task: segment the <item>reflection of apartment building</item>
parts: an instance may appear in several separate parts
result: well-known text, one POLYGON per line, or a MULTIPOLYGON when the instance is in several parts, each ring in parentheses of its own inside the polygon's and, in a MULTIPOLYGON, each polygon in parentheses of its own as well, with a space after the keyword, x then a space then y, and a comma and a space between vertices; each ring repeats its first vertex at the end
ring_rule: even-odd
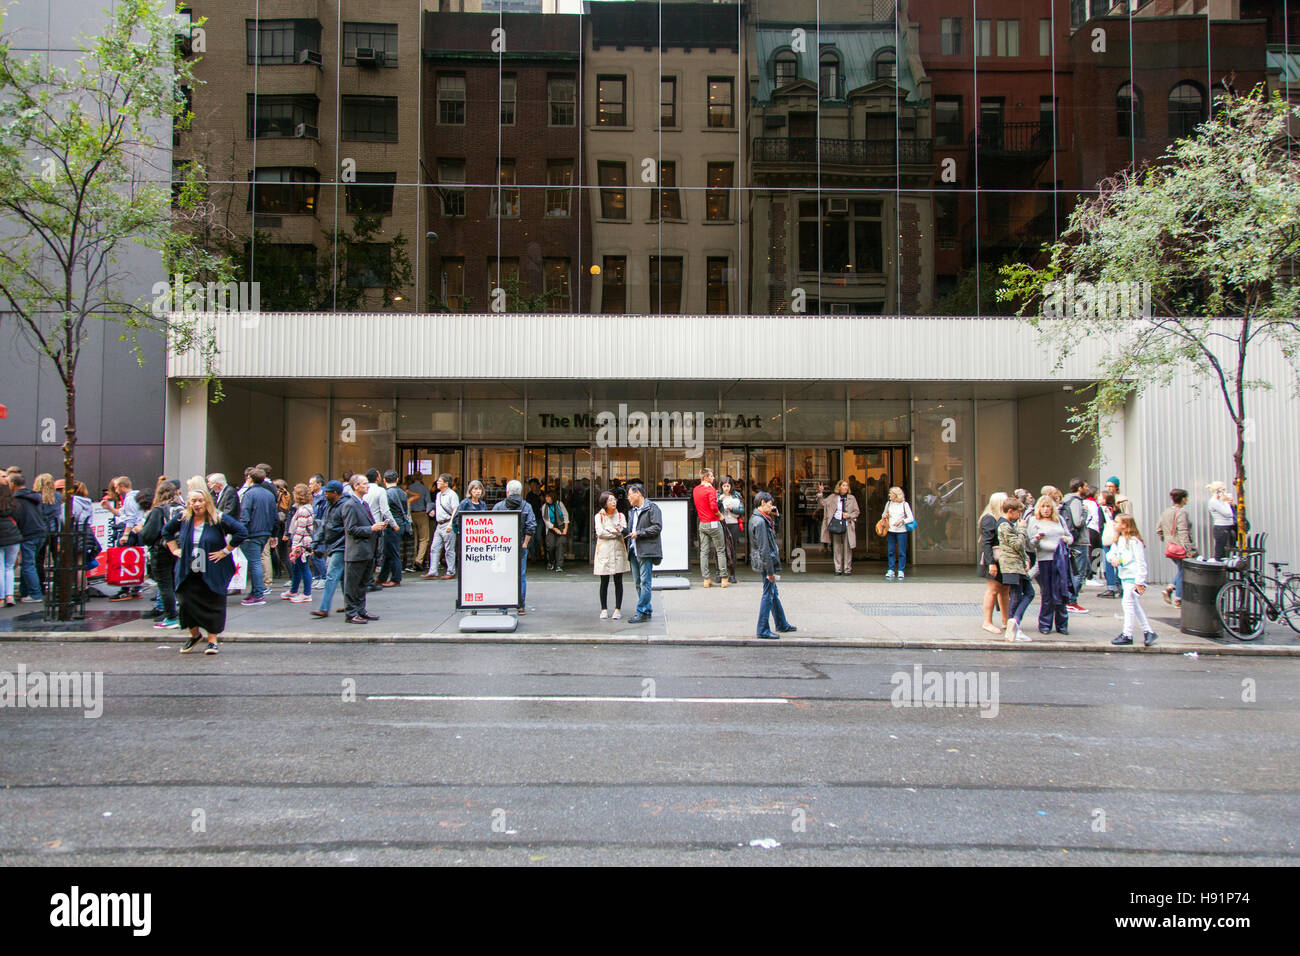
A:
POLYGON ((1086 190, 1121 168, 1155 161, 1177 139, 1190 135, 1196 126, 1208 118, 1211 104, 1227 87, 1242 93, 1265 81, 1266 21, 1214 17, 1221 4, 1211 4, 1211 17, 1205 16, 1203 1, 1199 15, 1148 16, 1145 8, 1132 18, 1110 16, 1091 21, 1070 36, 1068 52, 1076 94, 1074 123, 1083 148, 1073 150, 1073 182, 1086 190), (1105 31, 1106 51, 1095 52, 1093 30, 1105 31))
MULTIPOLYGON (((405 238, 413 265, 423 231, 418 210, 419 4, 349 0, 194 0, 189 5, 195 18, 204 17, 206 48, 195 74, 204 82, 192 92, 193 130, 178 137, 173 161, 200 161, 213 184, 210 191, 238 243, 243 241, 250 279, 265 279, 264 297, 283 284, 284 275, 258 274, 274 268, 310 283, 317 278, 320 256, 331 248, 329 232, 352 230, 357 212, 365 209, 383 221, 362 255, 351 256, 340 284, 363 290, 363 303, 370 308, 419 309, 416 288, 386 289, 376 278, 397 234, 405 238)), ((294 308, 302 303, 268 301, 267 306, 294 308)))
POLYGON ((509 294, 503 304, 508 311, 584 311, 588 310, 590 225, 577 195, 582 128, 581 105, 578 98, 580 17, 567 15, 537 16, 509 13, 427 13, 425 36, 424 180, 433 184, 428 201, 429 257, 432 296, 450 311, 493 311, 493 289, 509 294), (494 30, 505 30, 506 50, 493 52, 494 30))
POLYGON ((933 179, 930 84, 917 53, 915 29, 895 26, 892 3, 879 6, 880 22, 834 23, 835 10, 823 4, 823 20, 810 31, 802 21, 777 18, 796 11, 765 5, 753 18, 749 39, 750 121, 749 204, 752 241, 751 306, 755 311, 864 314, 913 313, 930 308, 933 296, 933 201, 926 191, 933 179))
POLYGON ((741 235, 736 187, 740 173, 740 130, 743 80, 737 7, 717 4, 673 3, 661 18, 658 3, 594 3, 589 8, 584 68, 586 182, 597 188, 586 191, 591 211, 593 264, 601 269, 591 310, 609 313, 739 313, 741 235))

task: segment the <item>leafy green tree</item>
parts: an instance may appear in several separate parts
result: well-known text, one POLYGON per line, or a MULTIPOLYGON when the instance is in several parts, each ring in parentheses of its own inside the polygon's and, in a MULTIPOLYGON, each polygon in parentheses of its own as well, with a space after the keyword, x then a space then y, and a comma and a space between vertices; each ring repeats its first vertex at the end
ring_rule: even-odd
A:
MULTIPOLYGON (((204 194, 197 175, 178 186, 173 207, 169 144, 159 141, 189 121, 185 88, 194 85, 193 62, 180 57, 176 37, 190 26, 171 12, 172 3, 156 0, 118 0, 102 32, 82 45, 83 54, 71 67, 58 66, 42 53, 23 59, 7 35, 0 31, 0 234, 0 303, 6 316, 56 369, 65 393, 64 480, 70 490, 75 479, 77 371, 83 347, 96 321, 115 325, 143 364, 138 335, 144 329, 162 334, 172 350, 199 349, 212 372, 216 348, 195 317, 172 319, 150 299, 133 300, 123 289, 140 281, 121 262, 135 243, 160 252, 166 276, 188 282, 202 275, 222 281, 230 279, 229 263, 196 247, 176 225, 182 219, 193 223, 204 215, 204 194)), ((60 611, 69 612, 71 549, 60 548, 58 584, 60 611)), ((64 495, 65 526, 72 528, 72 494, 64 495)))
POLYGON ((1157 163, 1138 173, 1126 172, 1101 185, 1100 195, 1077 206, 1045 266, 1004 265, 1001 298, 1022 300, 1021 313, 1040 329, 1063 362, 1073 343, 1086 338, 1108 345, 1086 403, 1073 410, 1072 429, 1075 439, 1100 437, 1129 397, 1167 385, 1179 374, 1191 373, 1198 386, 1215 390, 1236 429, 1235 480, 1240 545, 1245 545, 1246 437, 1251 393, 1275 386, 1247 376, 1249 350, 1274 345, 1291 365, 1291 389, 1300 395, 1300 285, 1296 277, 1300 250, 1300 160, 1287 146, 1288 105, 1259 89, 1216 102, 1216 114, 1190 137, 1174 142, 1157 163), (1122 290, 1149 287, 1150 309, 1140 308, 1132 295, 1098 295, 1096 290, 1122 290))

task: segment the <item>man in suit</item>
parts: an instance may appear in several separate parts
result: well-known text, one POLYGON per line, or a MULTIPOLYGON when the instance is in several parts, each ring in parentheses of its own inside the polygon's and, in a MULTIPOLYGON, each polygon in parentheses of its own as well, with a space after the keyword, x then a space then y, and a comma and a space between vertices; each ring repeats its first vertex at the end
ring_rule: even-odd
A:
POLYGON ((209 488, 214 497, 218 512, 238 518, 239 512, 239 498, 236 489, 227 483, 226 476, 222 473, 215 473, 207 476, 206 480, 209 488))
POLYGON ((793 632, 798 629, 788 622, 778 592, 775 575, 782 569, 776 542, 774 498, 764 490, 755 496, 756 509, 751 518, 751 544, 750 553, 751 567, 763 577, 763 587, 757 631, 757 638, 777 640, 780 636, 769 627, 769 616, 774 616, 778 632, 793 632))
POLYGON ((345 539, 344 554, 344 585, 346 618, 349 623, 363 624, 379 618, 366 610, 366 596, 374 572, 376 536, 386 528, 387 520, 377 520, 364 499, 369 487, 367 476, 358 474, 350 478, 350 492, 340 504, 345 539))
POLYGON ((627 497, 630 507, 627 530, 623 533, 628 543, 629 560, 638 592, 638 601, 635 614, 627 623, 639 623, 650 620, 652 616, 652 584, 653 566, 662 561, 662 514, 657 505, 645 498, 643 487, 640 483, 632 483, 627 490, 627 497))

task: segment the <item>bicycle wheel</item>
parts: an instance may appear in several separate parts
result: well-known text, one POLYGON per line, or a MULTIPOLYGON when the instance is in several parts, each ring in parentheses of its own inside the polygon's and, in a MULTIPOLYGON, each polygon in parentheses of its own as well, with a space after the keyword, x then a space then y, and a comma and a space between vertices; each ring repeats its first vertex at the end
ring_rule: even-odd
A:
POLYGON ((1263 634, 1266 622, 1264 599, 1258 592, 1241 580, 1226 584, 1219 592, 1216 599, 1216 609, 1224 630, 1232 636, 1243 641, 1255 640, 1263 634))
POLYGON ((1283 615, 1293 631, 1300 633, 1300 578, 1293 577, 1289 579, 1283 589, 1282 598, 1283 615))

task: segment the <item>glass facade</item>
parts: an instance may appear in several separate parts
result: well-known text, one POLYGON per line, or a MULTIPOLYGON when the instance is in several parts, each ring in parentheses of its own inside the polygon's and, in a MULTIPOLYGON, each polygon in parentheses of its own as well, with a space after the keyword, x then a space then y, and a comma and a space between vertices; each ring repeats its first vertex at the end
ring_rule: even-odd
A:
POLYGON ((1151 162, 1210 115, 1215 95, 1265 84, 1294 100, 1300 67, 1300 0, 1119 4, 1064 0, 754 0, 746 3, 564 2, 547 13, 436 13, 417 1, 383 2, 383 22, 257 20, 250 2, 228 15, 247 22, 247 62, 207 54, 198 71, 224 71, 195 95, 212 98, 246 67, 249 89, 237 91, 249 127, 231 169, 203 148, 213 102, 196 103, 195 131, 181 134, 177 155, 202 161, 216 193, 236 191, 228 207, 248 213, 231 225, 248 242, 247 276, 263 281, 263 309, 729 314, 990 315, 1014 310, 995 298, 1000 264, 1034 260, 1061 230, 1072 207, 1117 173, 1151 162), (393 182, 369 222, 356 218, 350 183, 393 182), (312 270, 285 253, 306 243, 318 249, 312 270), (274 94, 252 82, 255 68, 275 74, 274 94))

